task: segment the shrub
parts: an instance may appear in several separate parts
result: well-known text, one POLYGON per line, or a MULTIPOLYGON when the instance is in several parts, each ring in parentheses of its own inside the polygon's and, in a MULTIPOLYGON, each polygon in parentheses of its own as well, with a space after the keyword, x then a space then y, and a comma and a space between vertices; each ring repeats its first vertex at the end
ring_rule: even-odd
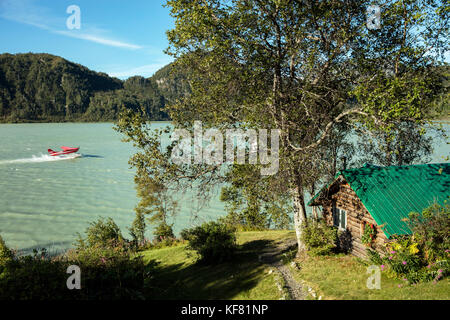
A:
POLYGON ((136 255, 130 250, 129 243, 122 236, 119 228, 110 217, 106 220, 101 219, 90 224, 86 231, 86 238, 84 239, 79 236, 78 245, 64 254, 51 258, 43 248, 39 253, 36 249, 33 255, 18 257, 7 247, 0 236, 0 299, 42 299, 46 300, 65 299, 97 300, 124 299, 144 299, 147 287, 152 278, 155 262, 144 263, 142 256, 136 255), (81 271, 81 290, 68 290, 66 283, 69 276, 66 272, 69 265, 77 265, 81 271))
POLYGON ((422 215, 415 213, 410 214, 409 224, 419 248, 423 254, 423 258, 429 263, 439 260, 447 259, 450 248, 450 205, 446 204, 443 207, 436 203, 423 210, 422 215))
POLYGON ((146 265, 141 256, 133 257, 126 248, 118 246, 114 248, 95 245, 87 248, 70 250, 64 255, 50 258, 44 248, 39 253, 36 249, 32 255, 17 257, 15 256, 8 260, 0 261, 0 300, 104 300, 127 299, 144 299, 146 291, 151 281, 155 263, 153 262, 146 265), (69 265, 76 265, 80 267, 81 273, 81 290, 68 290, 66 283, 69 276, 66 272, 69 265))
POLYGON ((364 226, 364 231, 362 236, 361 237, 361 241, 364 245, 369 246, 372 244, 376 236, 377 232, 375 226, 372 224, 366 223, 364 226))
POLYGON ((0 237, 0 262, 3 261, 13 258, 14 254, 12 250, 7 247, 6 244, 1 236, 0 237))
POLYGON ((209 222, 197 227, 181 231, 182 238, 190 241, 186 249, 195 250, 200 257, 199 261, 207 263, 219 263, 230 259, 233 255, 237 247, 236 240, 235 229, 223 223, 213 222, 209 222))
POLYGON ((450 250, 449 236, 450 232, 450 209, 448 203, 443 206, 434 204, 423 210, 422 214, 412 213, 406 221, 413 233, 412 235, 393 236, 385 245, 383 257, 373 250, 367 250, 369 259, 372 263, 381 265, 383 270, 390 276, 406 280, 410 283, 415 283, 423 281, 437 281, 447 276, 449 272, 449 260, 448 258, 450 250))
POLYGON ((324 220, 313 220, 308 222, 308 224, 303 224, 302 227, 301 241, 305 244, 306 248, 311 255, 326 255, 331 254, 336 247, 337 235, 337 229, 334 227, 328 226, 324 220))
POLYGON ((385 246, 384 254, 383 257, 376 251, 368 249, 367 251, 370 261, 374 264, 381 265, 382 270, 386 272, 388 276, 404 280, 410 283, 415 283, 423 281, 439 280, 448 274, 448 260, 440 260, 427 265, 426 261, 418 248, 418 243, 414 241, 414 236, 394 236, 385 246))
POLYGON ((48 257, 44 248, 39 253, 36 249, 32 255, 17 257, 15 256, 8 260, 0 261, 0 300, 41 300, 70 299, 69 295, 71 291, 67 289, 66 282, 68 276, 66 272, 67 265, 61 260, 48 257))
POLYGON ((366 249, 367 256, 370 263, 376 265, 383 265, 383 259, 380 255, 378 251, 371 249, 367 248, 369 249, 366 249))
POLYGON ((107 247, 99 245, 95 245, 90 247, 79 250, 74 249, 67 252, 65 258, 67 263, 79 266, 82 272, 82 289, 80 291, 79 298, 91 300, 106 299, 144 299, 145 286, 147 281, 151 278, 153 269, 153 264, 146 265, 143 260, 142 256, 133 256, 125 246, 107 247))
POLYGON ((168 224, 164 221, 163 221, 156 227, 154 231, 155 239, 158 240, 162 240, 168 238, 175 238, 172 227, 173 226, 168 224))
POLYGON ((104 218, 99 218, 96 222, 91 222, 89 227, 85 230, 86 236, 85 240, 80 234, 76 244, 78 249, 89 247, 99 246, 106 247, 113 247, 123 242, 124 242, 120 229, 117 225, 112 218, 102 219, 104 218))
POLYGON ((397 275, 402 276, 406 276, 410 273, 419 271, 422 266, 422 262, 419 256, 419 251, 417 248, 417 243, 414 242, 412 237, 408 236, 398 236, 393 238, 393 239, 385 245, 387 250, 386 255, 387 256, 386 260, 389 264, 391 268, 397 275))
POLYGON ((144 214, 142 212, 138 211, 137 213, 136 211, 136 216, 132 223, 131 227, 129 229, 130 234, 132 237, 132 241, 136 248, 140 246, 144 243, 145 239, 145 234, 146 226, 144 214))

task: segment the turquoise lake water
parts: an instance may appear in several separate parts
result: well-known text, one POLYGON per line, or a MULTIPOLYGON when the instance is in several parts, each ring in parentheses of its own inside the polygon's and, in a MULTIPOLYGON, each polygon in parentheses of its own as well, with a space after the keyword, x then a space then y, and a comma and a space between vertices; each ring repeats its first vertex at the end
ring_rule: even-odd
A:
MULTIPOLYGON (((0 124, 0 234, 10 247, 28 251, 33 248, 46 247, 56 251, 70 247, 75 239, 77 232, 83 233, 89 223, 100 217, 112 217, 121 229, 125 237, 130 237, 127 230, 136 215, 133 210, 138 201, 134 185, 134 170, 129 169, 128 161, 134 151, 131 145, 121 141, 121 135, 112 129, 112 124, 108 123, 95 124, 75 123, 63 124, 0 124), (82 157, 70 160, 57 160, 47 155, 47 148, 58 150, 62 146, 79 146, 82 157)), ((179 201, 180 210, 176 218, 174 227, 176 232, 187 226, 224 214, 224 207, 217 194, 207 207, 201 210, 200 221, 192 219, 197 211, 190 194, 185 194, 179 201)), ((163 127, 169 123, 154 123, 153 126, 163 127)))
MULTIPOLYGON (((111 123, 65 123, 63 124, 0 124, 0 234, 10 247, 28 252, 34 248, 46 247, 55 250, 65 249, 71 246, 78 232, 82 233, 90 222, 100 217, 112 217, 121 229, 125 237, 130 237, 126 228, 130 226, 135 214, 133 210, 138 201, 134 187, 134 171, 129 168, 128 161, 134 151, 131 145, 121 141, 121 136, 113 130, 111 123), (61 145, 79 147, 82 157, 69 160, 57 160, 47 155, 47 148, 57 150, 61 145)), ((197 212, 195 203, 189 193, 179 200, 180 208, 174 227, 176 232, 187 226, 224 215, 224 205, 220 202, 218 192, 206 207, 197 212), (199 220, 194 220, 195 213, 199 213, 199 220)), ((450 146, 441 141, 435 148, 432 162, 443 162, 442 156, 450 156, 450 146)), ((157 127, 165 127, 168 123, 161 122, 151 124, 157 127)), ((445 129, 450 135, 450 126, 447 122, 445 129)))

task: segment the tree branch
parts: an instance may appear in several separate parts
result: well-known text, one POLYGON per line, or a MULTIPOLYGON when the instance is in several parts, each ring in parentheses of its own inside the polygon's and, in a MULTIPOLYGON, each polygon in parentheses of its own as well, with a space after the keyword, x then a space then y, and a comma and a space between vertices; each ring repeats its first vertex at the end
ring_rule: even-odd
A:
POLYGON ((354 109, 350 109, 341 113, 326 125, 325 129, 322 133, 318 140, 304 147, 298 147, 292 144, 289 138, 289 135, 287 135, 288 142, 290 147, 296 152, 302 152, 318 147, 327 137, 334 124, 341 122, 341 119, 351 114, 358 114, 363 115, 367 117, 372 117, 377 124, 382 122, 374 116, 367 113, 358 108, 354 109))

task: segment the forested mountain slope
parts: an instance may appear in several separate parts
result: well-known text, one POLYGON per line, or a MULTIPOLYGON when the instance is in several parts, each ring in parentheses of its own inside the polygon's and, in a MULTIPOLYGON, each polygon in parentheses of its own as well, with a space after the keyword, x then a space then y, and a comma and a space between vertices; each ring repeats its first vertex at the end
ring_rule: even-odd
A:
MULTIPOLYGON (((169 116, 163 110, 166 104, 174 102, 190 92, 186 75, 179 71, 174 72, 171 64, 167 65, 159 70, 150 78, 135 76, 124 81, 111 77, 104 73, 92 71, 81 65, 66 60, 60 57, 44 53, 40 54, 29 53, 23 54, 0 54, 0 122, 20 122, 111 121, 116 120, 121 107, 134 109, 143 108, 150 120, 169 120, 169 116)), ((448 65, 437 68, 441 77, 438 85, 442 88, 441 93, 436 98, 433 117, 438 118, 445 118, 449 116, 448 83, 449 69, 448 65)))
POLYGON ((180 84, 184 77, 170 74, 170 65, 163 68, 150 78, 145 78, 138 76, 132 77, 124 81, 110 77, 106 74, 93 71, 79 64, 75 64, 60 57, 48 54, 0 54, 0 122, 49 122, 72 121, 110 121, 115 120, 121 107, 136 109, 143 107, 150 120, 168 120, 167 114, 162 110, 167 102, 175 99, 186 91, 185 84, 180 84))

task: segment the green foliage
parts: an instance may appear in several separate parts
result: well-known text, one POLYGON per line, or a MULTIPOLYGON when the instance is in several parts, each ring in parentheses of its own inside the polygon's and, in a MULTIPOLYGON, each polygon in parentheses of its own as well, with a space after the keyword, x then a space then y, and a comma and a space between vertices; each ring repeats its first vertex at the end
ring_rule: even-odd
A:
POLYGON ((138 211, 137 213, 136 211, 136 216, 132 223, 131 227, 129 229, 130 234, 132 237, 132 241, 138 246, 144 242, 145 240, 145 233, 146 227, 145 218, 143 213, 138 211))
POLYGON ((421 251, 426 262, 431 263, 440 260, 447 259, 450 251, 450 205, 447 203, 442 206, 436 203, 423 210, 422 215, 415 213, 410 214, 409 225, 414 235, 414 240, 418 243, 418 247, 421 251))
POLYGON ((443 131, 435 125, 425 126, 416 123, 412 121, 402 121, 396 123, 395 127, 386 132, 383 129, 374 131, 369 137, 364 130, 358 132, 358 143, 360 147, 360 164, 367 163, 371 163, 385 166, 396 165, 407 165, 411 164, 424 163, 430 160, 430 157, 433 151, 433 144, 436 143, 436 139, 441 139, 444 135, 443 131), (426 127, 428 134, 424 134, 426 127))
POLYGON ((89 227, 85 230, 86 238, 82 238, 80 234, 76 244, 79 249, 98 246, 101 247, 114 247, 124 242, 120 229, 117 225, 112 218, 99 218, 97 221, 91 222, 89 227))
POLYGON ((373 241, 374 240, 377 233, 376 229, 373 224, 370 224, 366 223, 364 227, 364 231, 362 236, 361 237, 361 242, 366 245, 370 245, 373 241))
POLYGON ((60 57, 47 54, 0 54, 0 122, 9 122, 48 121, 52 122, 71 121, 107 121, 116 120, 120 111, 125 108, 141 113, 149 120, 168 120, 168 115, 163 111, 166 101, 173 100, 188 92, 187 85, 182 74, 169 74, 172 69, 170 65, 160 70, 158 74, 150 78, 136 76, 123 81, 116 78, 112 78, 105 74, 92 71, 83 66, 68 61, 60 57))
POLYGON ((160 93, 164 98, 166 104, 173 104, 183 97, 191 93, 191 89, 187 80, 186 73, 178 69, 175 69, 173 64, 171 63, 160 69, 151 77, 152 82, 156 84, 158 89, 160 93))
POLYGON ((436 68, 436 72, 437 76, 436 83, 438 90, 438 92, 433 102, 433 107, 430 115, 434 118, 450 118, 450 94, 449 90, 450 84, 450 66, 447 64, 436 68))
MULTIPOLYGON (((435 51, 445 48, 448 41, 444 5, 441 1, 382 1, 383 12, 381 29, 375 30, 366 29, 367 8, 371 1, 312 1, 309 6, 300 1, 255 1, 239 0, 228 2, 209 0, 202 1, 168 0, 167 5, 174 20, 174 28, 167 32, 170 47, 166 51, 175 57, 174 68, 184 73, 191 87, 191 93, 165 107, 176 129, 185 129, 192 134, 194 120, 202 121, 203 128, 231 129, 281 129, 282 135, 279 144, 279 171, 265 184, 266 177, 256 176, 251 170, 232 173, 231 179, 242 180, 242 185, 236 184, 226 191, 224 197, 235 221, 261 228, 267 220, 263 210, 268 195, 277 198, 294 196, 294 222, 297 229, 306 218, 304 207, 305 193, 330 170, 322 170, 329 167, 336 169, 339 157, 351 152, 349 147, 339 148, 340 139, 327 139, 339 122, 350 127, 359 124, 370 131, 382 130, 388 133, 400 123, 410 120, 422 125, 429 113, 432 101, 437 90, 432 69, 444 58, 435 51), (268 187, 264 194, 258 195, 259 186, 268 187), (335 153, 332 157, 323 156, 335 153)), ((223 183, 232 167, 205 163, 189 165, 171 163, 171 153, 177 142, 164 149, 158 141, 165 131, 151 131, 138 113, 123 113, 118 122, 119 129, 140 151, 129 162, 137 169, 136 180, 152 179, 166 187, 167 193, 173 188, 182 191, 193 186, 199 190, 201 198, 218 183, 223 183)), ((342 130, 343 135, 350 135, 351 130, 342 130)))
POLYGON ((155 269, 155 262, 145 263, 140 255, 135 255, 130 249, 129 243, 123 239, 120 230, 111 218, 93 221, 86 230, 86 238, 79 238, 77 247, 59 256, 50 256, 44 248, 39 251, 35 249, 32 255, 18 256, 8 248, 0 236, 0 300, 29 300, 105 300, 128 299, 144 299, 148 288, 151 284, 152 274, 155 269), (68 278, 67 269, 71 264, 79 267, 81 271, 81 290, 68 290, 66 283, 68 278))
POLYGON ((29 54, 0 54, 0 71, 2 75, 0 83, 0 120, 17 122, 22 121, 72 121, 80 118, 89 106, 90 98, 95 92, 118 90, 122 85, 119 79, 111 78, 105 74, 92 71, 80 65, 65 60, 59 57, 47 54, 29 54))
POLYGON ((40 252, 34 249, 34 255, 18 257, 15 256, 11 259, 0 261, 0 300, 23 300, 34 299, 38 300, 63 299, 69 299, 68 295, 70 292, 66 286, 67 275, 65 265, 61 260, 48 258, 45 249, 40 252))
MULTIPOLYGON (((327 256, 317 257, 307 257, 297 262, 301 265, 301 269, 291 268, 295 279, 301 279, 306 282, 314 285, 315 291, 322 295, 322 299, 343 300, 390 300, 394 301, 401 300, 448 300, 450 281, 446 279, 435 284, 429 282, 419 283, 409 286, 405 286, 406 281, 401 279, 391 278, 387 276, 387 269, 386 265, 381 272, 381 290, 368 290, 366 284, 368 276, 367 269, 368 264, 364 264, 356 257, 352 255, 338 255, 331 257, 327 256)), ((370 263, 376 265, 376 263, 370 263)))
POLYGON ((174 237, 171 227, 167 223, 168 219, 175 216, 178 210, 178 202, 174 200, 169 192, 169 188, 160 183, 158 180, 150 176, 138 173, 135 177, 135 182, 137 186, 137 192, 140 200, 136 209, 136 213, 143 216, 147 214, 149 223, 158 224, 154 233, 157 238, 161 237, 174 237))
POLYGON ((314 256, 323 255, 327 255, 331 254, 336 247, 337 235, 337 228, 330 226, 328 226, 324 220, 313 220, 308 222, 308 224, 303 224, 302 226, 301 241, 305 244, 306 248, 310 254, 314 256))
POLYGON ((413 236, 395 236, 387 243, 382 257, 374 251, 369 249, 368 254, 371 262, 378 265, 392 277, 403 279, 409 283, 414 283, 433 280, 436 281, 441 280, 449 274, 449 258, 450 248, 449 233, 450 229, 449 214, 450 212, 448 204, 441 205, 434 204, 423 210, 421 214, 415 213, 411 213, 408 222, 413 233, 413 236))
POLYGON ((221 191, 220 200, 226 203, 226 209, 228 213, 226 218, 226 222, 243 231, 272 229, 289 229, 291 222, 290 214, 292 211, 292 207, 290 197, 286 194, 271 192, 272 188, 270 179, 260 179, 259 167, 250 165, 236 165, 226 174, 227 186, 223 187, 221 191))
POLYGON ((155 238, 159 240, 163 240, 167 238, 175 238, 172 227, 173 226, 168 224, 164 221, 163 220, 154 230, 154 232, 155 238))
MULTIPOLYGON (((377 265, 383 265, 383 259, 378 251, 368 248, 367 247, 366 252, 368 257, 368 261, 372 264, 377 265)), ((365 261, 361 259, 363 262, 365 261)))
POLYGON ((141 257, 133 257, 129 251, 120 246, 114 248, 95 245, 87 248, 70 250, 66 255, 51 258, 43 248, 39 253, 36 249, 33 255, 14 257, 7 260, 0 260, 0 300, 107 300, 130 299, 143 299, 154 269, 154 263, 145 264, 141 257), (81 290, 69 290, 65 284, 69 276, 66 272, 69 265, 76 265, 80 267, 81 273, 81 290))
MULTIPOLYGON (((436 281, 443 277, 447 273, 447 269, 440 269, 436 267, 436 264, 431 264, 427 266, 418 248, 418 243, 413 240, 413 237, 407 236, 398 236, 392 238, 386 246, 383 256, 382 256, 373 250, 368 249, 367 251, 371 262, 381 266, 382 271, 386 273, 389 277, 401 279, 411 284, 424 281, 436 280, 436 281)), ((442 263, 437 264, 442 266, 442 263)))
POLYGON ((113 299, 144 299, 145 288, 149 283, 154 264, 146 265, 140 256, 134 256, 123 244, 113 247, 105 247, 98 244, 87 248, 79 250, 71 250, 66 255, 67 263, 78 265, 82 271, 82 289, 80 293, 81 296, 86 295, 88 299, 100 299, 104 300, 113 299))
POLYGON ((155 81, 151 78, 147 79, 139 76, 135 76, 130 78, 123 82, 123 88, 112 91, 104 92, 97 92, 91 99, 89 106, 82 118, 88 121, 116 120, 120 111, 124 109, 129 109, 143 114, 141 115, 149 120, 168 120, 167 114, 162 111, 165 103, 165 99, 159 91, 155 81))
POLYGON ((7 247, 5 242, 1 236, 0 237, 0 262, 5 261, 9 259, 12 259, 14 255, 13 251, 7 247))
POLYGON ((421 261, 417 247, 417 243, 409 236, 399 236, 393 238, 386 246, 387 251, 386 253, 389 264, 393 271, 398 275, 406 275, 412 272, 418 271, 421 267, 421 261))
POLYGON ((196 251, 199 256, 199 260, 202 262, 211 264, 220 263, 231 259, 237 247, 235 229, 225 224, 216 222, 206 222, 200 226, 181 231, 181 237, 189 242, 187 249, 196 251))

